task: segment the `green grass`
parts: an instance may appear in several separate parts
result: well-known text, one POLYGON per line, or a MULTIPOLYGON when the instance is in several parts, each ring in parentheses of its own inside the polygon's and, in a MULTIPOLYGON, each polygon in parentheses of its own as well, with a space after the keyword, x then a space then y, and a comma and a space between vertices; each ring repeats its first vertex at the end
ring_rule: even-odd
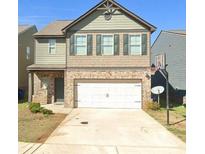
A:
POLYGON ((173 111, 178 114, 185 117, 186 115, 186 108, 183 106, 177 106, 179 107, 175 107, 170 110, 173 111))
POLYGON ((28 103, 21 103, 23 104, 18 104, 18 140, 24 142, 43 143, 49 136, 57 127, 62 121, 66 116, 65 114, 57 114, 45 116, 41 113, 35 113, 37 114, 31 113, 31 112, 28 107, 29 106, 28 103))
POLYGON ((177 106, 179 107, 175 107, 170 110, 170 125, 167 125, 167 110, 165 108, 161 108, 161 109, 157 111, 149 110, 145 110, 147 113, 159 122, 171 132, 177 136, 183 141, 186 142, 186 108, 183 106, 177 106))

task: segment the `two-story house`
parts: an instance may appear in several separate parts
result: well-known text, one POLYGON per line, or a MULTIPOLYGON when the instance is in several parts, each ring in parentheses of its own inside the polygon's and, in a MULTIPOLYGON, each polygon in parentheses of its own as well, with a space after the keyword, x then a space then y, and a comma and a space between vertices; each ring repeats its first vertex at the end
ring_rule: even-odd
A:
MULTIPOLYGON (((182 98, 186 96, 186 30, 162 30, 157 38, 153 44, 151 48, 151 58, 152 64, 153 64, 157 67, 159 67, 159 65, 164 66, 164 63, 168 64, 167 70, 169 74, 169 78, 170 92, 169 91, 171 101, 182 103, 184 99, 182 98)), ((164 86, 165 88, 165 80, 161 73, 158 70, 152 77, 152 86, 164 86)))
POLYGON ((28 79, 27 70, 27 66, 34 64, 34 41, 33 34, 37 32, 37 29, 35 25, 18 25, 18 89, 23 90, 25 94, 26 95, 27 95, 28 89, 28 79))
POLYGON ((50 24, 34 35, 35 37, 35 64, 28 67, 30 88, 29 93, 29 101, 35 102, 39 102, 43 104, 63 102, 65 107, 84 107, 107 108, 143 108, 144 103, 150 100, 151 92, 151 72, 150 37, 156 28, 152 25, 128 10, 113 0, 103 0, 77 19, 73 21, 56 21, 50 24), (33 77, 33 86, 32 84, 33 77))

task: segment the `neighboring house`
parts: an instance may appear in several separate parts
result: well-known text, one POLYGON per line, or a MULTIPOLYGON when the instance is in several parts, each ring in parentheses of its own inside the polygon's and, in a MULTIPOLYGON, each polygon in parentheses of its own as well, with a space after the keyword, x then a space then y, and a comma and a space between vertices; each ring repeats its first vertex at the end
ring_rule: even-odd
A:
MULTIPOLYGON (((182 103, 182 99, 186 94, 186 31, 184 30, 171 30, 167 31, 161 31, 161 32, 157 38, 152 46, 151 51, 152 58, 152 62, 155 66, 159 66, 160 64, 159 63, 161 62, 162 68, 165 62, 168 64, 167 70, 169 74, 169 81, 171 92, 172 99, 175 99, 176 101, 180 99, 182 103)), ((162 85, 163 86, 165 85, 165 81, 159 72, 155 72, 157 73, 152 77, 152 86, 162 85)))
POLYGON ((74 21, 56 21, 50 24, 34 35, 35 37, 35 64, 28 67, 30 79, 29 101, 38 102, 45 104, 56 103, 63 102, 65 107, 86 107, 109 108, 142 108, 145 102, 150 100, 151 94, 151 69, 150 71, 151 62, 150 39, 151 33, 155 31, 155 27, 131 12, 113 0, 104 0, 74 21), (34 81, 32 88, 32 76, 34 81))
POLYGON ((24 90, 24 91, 27 95, 28 87, 28 77, 27 66, 34 64, 34 41, 33 34, 37 32, 37 29, 35 25, 19 25, 18 28, 18 88, 24 90))

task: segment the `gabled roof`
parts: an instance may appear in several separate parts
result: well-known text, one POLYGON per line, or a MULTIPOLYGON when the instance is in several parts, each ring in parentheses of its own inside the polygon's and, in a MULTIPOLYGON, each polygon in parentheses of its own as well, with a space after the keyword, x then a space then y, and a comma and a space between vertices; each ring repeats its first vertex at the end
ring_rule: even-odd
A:
POLYGON ((64 35, 61 30, 63 28, 68 25, 73 21, 70 20, 59 20, 55 21, 49 24, 41 30, 33 35, 36 37, 45 37, 49 36, 58 37, 63 37, 64 35))
POLYGON ((176 29, 178 30, 163 30, 163 32, 171 33, 176 34, 182 35, 186 35, 186 30, 176 29))
POLYGON ((156 27, 152 25, 135 14, 128 10, 124 7, 118 3, 113 0, 103 0, 84 14, 75 20, 71 23, 66 26, 61 30, 64 32, 68 31, 67 30, 75 25, 83 19, 90 15, 92 13, 98 8, 104 4, 108 1, 110 2, 121 10, 125 13, 127 14, 135 20, 143 25, 152 32, 154 32, 156 29, 156 27))
POLYGON ((154 44, 155 44, 162 33, 167 33, 167 35, 170 34, 177 35, 182 37, 186 37, 186 30, 180 29, 176 29, 178 30, 161 30, 161 31, 152 45, 153 48, 154 44))
POLYGON ((24 32, 33 27, 35 27, 35 25, 18 25, 18 34, 24 33, 24 32))

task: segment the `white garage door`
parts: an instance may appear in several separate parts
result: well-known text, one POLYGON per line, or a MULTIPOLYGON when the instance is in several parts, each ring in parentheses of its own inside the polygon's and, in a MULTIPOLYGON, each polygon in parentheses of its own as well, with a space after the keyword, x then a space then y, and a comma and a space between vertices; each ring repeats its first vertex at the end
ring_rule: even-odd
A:
POLYGON ((141 108, 141 83, 78 83, 77 90, 77 101, 78 107, 108 108, 141 108))

